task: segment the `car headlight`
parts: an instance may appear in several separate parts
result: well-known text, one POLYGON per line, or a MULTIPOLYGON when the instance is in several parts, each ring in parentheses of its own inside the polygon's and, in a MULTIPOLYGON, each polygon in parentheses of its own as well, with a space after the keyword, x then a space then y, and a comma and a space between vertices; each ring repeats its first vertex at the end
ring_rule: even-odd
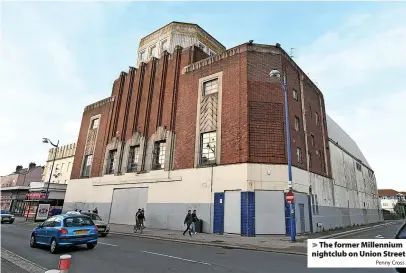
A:
POLYGON ((15 218, 15 216, 11 216, 11 218, 15 218))
POLYGON ((107 229, 110 229, 110 227, 111 226, 107 225, 107 229))

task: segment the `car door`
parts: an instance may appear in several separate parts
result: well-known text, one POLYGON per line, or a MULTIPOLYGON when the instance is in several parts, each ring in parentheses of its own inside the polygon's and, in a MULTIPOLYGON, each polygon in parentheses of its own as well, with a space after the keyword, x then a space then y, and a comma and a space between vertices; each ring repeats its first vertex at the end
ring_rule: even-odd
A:
POLYGON ((45 222, 44 222, 39 225, 38 226, 35 231, 36 242, 39 244, 44 244, 45 242, 45 237, 46 233, 45 228, 45 222))
POLYGON ((55 217, 50 217, 52 218, 47 219, 43 224, 41 231, 42 243, 49 246, 52 233, 55 217))

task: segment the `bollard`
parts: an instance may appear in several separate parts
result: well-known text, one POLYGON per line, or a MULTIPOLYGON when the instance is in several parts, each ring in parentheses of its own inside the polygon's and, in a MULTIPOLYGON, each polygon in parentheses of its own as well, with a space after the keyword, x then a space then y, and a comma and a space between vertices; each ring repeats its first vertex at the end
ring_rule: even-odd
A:
POLYGON ((60 258, 58 268, 60 272, 61 273, 68 273, 68 272, 70 265, 71 255, 61 255, 60 258))

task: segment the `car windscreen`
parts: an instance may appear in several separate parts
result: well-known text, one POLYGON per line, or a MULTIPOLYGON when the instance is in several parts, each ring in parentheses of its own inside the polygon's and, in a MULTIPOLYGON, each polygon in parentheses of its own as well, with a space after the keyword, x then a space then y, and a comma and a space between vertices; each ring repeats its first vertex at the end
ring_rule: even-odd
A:
POLYGON ((71 217, 64 219, 64 226, 67 227, 74 227, 89 226, 93 226, 94 224, 94 222, 88 217, 71 217))
POLYGON ((8 214, 10 213, 6 210, 1 210, 1 214, 8 214))
POLYGON ((102 221, 102 219, 96 214, 92 214, 91 218, 93 219, 91 220, 95 220, 102 221))

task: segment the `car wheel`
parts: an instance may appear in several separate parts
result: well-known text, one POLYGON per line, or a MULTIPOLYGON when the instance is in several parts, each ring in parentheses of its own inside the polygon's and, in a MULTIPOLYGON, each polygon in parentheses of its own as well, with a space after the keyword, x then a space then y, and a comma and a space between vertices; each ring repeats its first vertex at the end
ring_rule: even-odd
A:
POLYGON ((107 233, 103 233, 102 232, 101 237, 106 237, 107 235, 107 233))
POLYGON ((56 241, 54 238, 51 240, 50 251, 52 254, 57 254, 58 252, 58 246, 56 241))
POLYGON ((32 235, 30 241, 30 247, 35 248, 36 246, 35 237, 36 236, 32 235))
POLYGON ((87 243, 87 248, 90 249, 94 249, 96 247, 96 243, 89 243, 88 245, 87 243))
POLYGON ((13 221, 9 221, 9 224, 13 224, 15 222, 13 221))

